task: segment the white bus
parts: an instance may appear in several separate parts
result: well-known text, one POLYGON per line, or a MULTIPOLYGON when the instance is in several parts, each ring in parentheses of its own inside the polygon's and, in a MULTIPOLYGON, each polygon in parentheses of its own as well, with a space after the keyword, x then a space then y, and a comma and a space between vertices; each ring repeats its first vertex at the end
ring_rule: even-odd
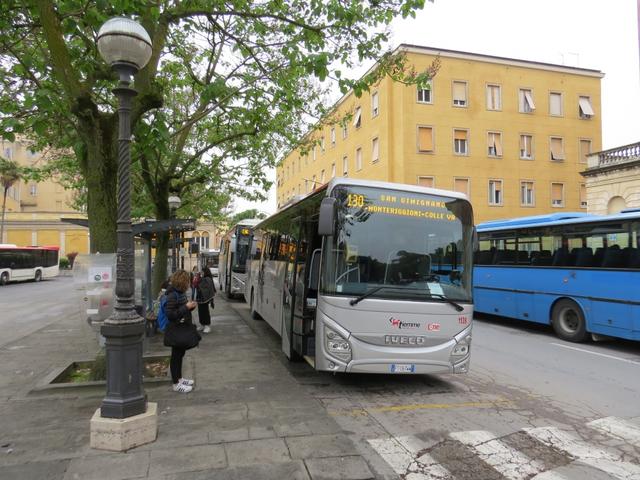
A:
POLYGON ((57 246, 37 247, 19 247, 13 244, 0 244, 0 285, 5 285, 9 282, 16 281, 33 280, 37 282, 43 279, 50 278, 57 276, 59 272, 59 249, 57 246))
POLYGON ((220 291, 225 292, 228 298, 243 295, 245 291, 246 277, 246 266, 250 245, 249 245, 253 230, 253 226, 261 221, 258 219, 246 219, 240 221, 235 225, 223 236, 220 247, 218 267, 220 291))
POLYGON ((414 374, 439 373, 466 373, 469 367, 473 310, 471 281, 474 234, 472 207, 464 194, 416 186, 338 178, 259 223, 254 230, 246 294, 253 318, 263 318, 281 337, 282 349, 289 359, 302 357, 318 370, 338 372, 401 373, 414 374))

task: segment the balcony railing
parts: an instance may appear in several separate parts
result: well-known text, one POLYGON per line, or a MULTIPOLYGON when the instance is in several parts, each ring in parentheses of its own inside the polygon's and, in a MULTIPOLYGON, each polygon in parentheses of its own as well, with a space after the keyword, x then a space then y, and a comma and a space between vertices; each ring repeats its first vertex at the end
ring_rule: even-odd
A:
POLYGON ((599 168, 634 161, 640 160, 640 142, 635 143, 595 153, 592 158, 597 156, 597 163, 589 161, 589 167, 595 167, 599 168))

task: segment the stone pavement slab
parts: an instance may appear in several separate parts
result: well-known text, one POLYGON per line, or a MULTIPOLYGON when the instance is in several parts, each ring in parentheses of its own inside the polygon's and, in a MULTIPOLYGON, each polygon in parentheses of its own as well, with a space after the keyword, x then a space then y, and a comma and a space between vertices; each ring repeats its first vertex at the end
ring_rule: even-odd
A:
POLYGON ((314 480, 367 480, 375 478, 367 464, 361 456, 346 456, 343 457, 316 458, 305 460, 305 463, 309 472, 314 480))
POLYGON ((71 461, 64 476, 64 480, 97 480, 128 479, 145 478, 149 468, 149 452, 137 452, 133 453, 113 453, 104 455, 76 458, 71 461))
POLYGON ((217 469, 227 467, 227 462, 224 447, 220 445, 202 445, 198 446, 179 447, 163 450, 152 450, 150 458, 149 478, 157 478, 164 474, 182 472, 189 472, 210 469, 217 469))
POLYGON ((55 461, 37 462, 13 465, 0 468, 0 480, 36 479, 43 480, 55 480, 63 478, 69 464, 69 460, 53 460, 55 461))
POLYGON ((291 460, 287 446, 283 439, 277 438, 272 439, 250 440, 248 441, 225 444, 225 446, 230 466, 244 466, 254 464, 264 464, 286 462, 291 460))
POLYGON ((306 437, 287 438, 286 441, 291 453, 291 457, 295 459, 303 459, 329 457, 337 457, 347 455, 359 455, 352 441, 345 434, 338 434, 336 435, 317 435, 306 437))

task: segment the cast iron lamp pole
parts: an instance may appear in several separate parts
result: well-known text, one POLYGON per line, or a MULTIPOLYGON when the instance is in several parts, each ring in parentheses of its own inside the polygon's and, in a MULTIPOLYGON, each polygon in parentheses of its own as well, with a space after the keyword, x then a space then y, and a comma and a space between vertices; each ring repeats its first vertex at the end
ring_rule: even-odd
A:
MULTIPOLYGON (((172 273, 176 272, 178 263, 177 264, 176 236, 176 232, 175 228, 171 228, 170 233, 170 238, 172 242, 172 273)), ((170 216, 173 221, 176 217, 176 210, 181 206, 181 199, 177 196, 173 195, 168 198, 168 202, 171 214, 170 216)))
POLYGON ((116 299, 114 312, 104 323, 100 331, 106 340, 107 390, 101 406, 101 416, 111 418, 126 418, 146 412, 146 398, 142 384, 142 340, 144 332, 144 320, 135 312, 134 295, 134 244, 131 223, 130 147, 131 135, 131 111, 132 99, 137 93, 130 85, 132 76, 145 66, 151 57, 152 47, 150 37, 141 25, 128 18, 116 17, 105 22, 98 32, 97 45, 101 55, 119 75, 119 86, 113 90, 119 101, 118 116, 119 127, 118 142, 118 199, 116 299))

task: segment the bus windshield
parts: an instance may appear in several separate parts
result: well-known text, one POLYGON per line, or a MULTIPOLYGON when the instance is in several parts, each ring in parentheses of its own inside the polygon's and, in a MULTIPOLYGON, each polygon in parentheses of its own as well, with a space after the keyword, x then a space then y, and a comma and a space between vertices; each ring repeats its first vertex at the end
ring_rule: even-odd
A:
POLYGON ((473 226, 471 205, 465 200, 421 193, 390 190, 374 187, 338 186, 332 193, 338 200, 336 233, 325 241, 323 259, 322 293, 332 295, 378 298, 441 302, 452 301, 471 302, 471 270, 473 226))
POLYGON ((232 270, 233 272, 242 273, 246 272, 246 264, 248 256, 250 240, 251 230, 245 227, 239 227, 236 239, 236 249, 234 257, 234 264, 232 270))

